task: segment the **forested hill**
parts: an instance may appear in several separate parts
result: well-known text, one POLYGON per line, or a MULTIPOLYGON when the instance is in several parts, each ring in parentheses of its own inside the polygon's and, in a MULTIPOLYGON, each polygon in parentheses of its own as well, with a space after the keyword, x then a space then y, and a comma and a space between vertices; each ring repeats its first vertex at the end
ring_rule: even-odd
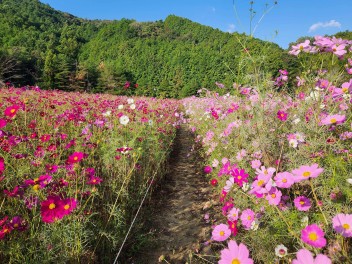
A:
POLYGON ((75 90, 101 92, 120 94, 133 93, 146 95, 172 97, 183 97, 193 94, 201 87, 216 88, 215 82, 219 81, 229 86, 235 81, 245 83, 251 79, 251 62, 246 62, 248 54, 260 54, 259 59, 254 63, 263 65, 263 70, 274 76, 279 68, 283 68, 287 62, 287 55, 278 45, 236 33, 230 34, 172 15, 168 16, 165 21, 145 22, 124 19, 117 21, 96 21, 80 19, 69 14, 57 11, 37 0, 0 0, 0 81, 11 82, 16 85, 35 84, 47 89, 56 88, 66 90, 75 90))

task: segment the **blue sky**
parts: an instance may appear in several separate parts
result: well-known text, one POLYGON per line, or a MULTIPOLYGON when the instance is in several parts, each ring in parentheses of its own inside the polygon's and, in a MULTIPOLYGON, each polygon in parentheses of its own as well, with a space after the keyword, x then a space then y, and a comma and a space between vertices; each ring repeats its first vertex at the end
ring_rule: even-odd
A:
MULTIPOLYGON (((198 23, 231 32, 235 31, 249 33, 250 21, 249 0, 72 0, 40 0, 58 10, 70 13, 81 18, 94 19, 116 19, 127 18, 139 21, 150 21, 163 20, 171 14, 187 18, 198 23)), ((258 25, 253 36, 278 43, 282 48, 287 48, 289 43, 302 36, 309 36, 333 34, 339 31, 352 30, 352 5, 351 0, 278 0, 276 5, 261 19, 265 9, 265 5, 273 6, 274 0, 254 0, 253 8, 257 12, 252 22, 253 28, 258 25)))

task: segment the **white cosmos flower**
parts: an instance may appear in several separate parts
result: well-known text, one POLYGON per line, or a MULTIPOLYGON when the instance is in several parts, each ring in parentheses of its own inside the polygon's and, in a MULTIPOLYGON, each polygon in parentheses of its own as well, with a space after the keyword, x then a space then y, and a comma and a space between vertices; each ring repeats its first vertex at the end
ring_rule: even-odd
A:
POLYGON ((352 178, 348 178, 350 179, 347 179, 347 182, 352 185, 352 178))
POLYGON ((292 121, 293 124, 297 124, 301 121, 300 118, 297 118, 292 121))
POLYGON ((118 105, 118 109, 121 110, 125 107, 122 105, 118 105))
POLYGON ((259 227, 259 223, 257 219, 255 219, 251 224, 251 225, 250 229, 254 231, 256 231, 259 227))
POLYGON ((128 99, 127 100, 128 105, 129 104, 133 104, 134 103, 134 99, 130 98, 128 99))
POLYGON ((136 107, 136 105, 135 104, 131 104, 130 107, 130 109, 134 110, 136 107))
POLYGON ((287 255, 287 251, 288 252, 286 247, 282 244, 278 245, 275 248, 275 255, 281 258, 287 255))
POLYGON ((111 111, 109 111, 111 110, 107 111, 105 113, 101 114, 106 117, 111 115, 111 111))
POLYGON ((120 124, 125 125, 127 125, 129 123, 129 119, 128 116, 124 115, 120 117, 119 120, 120 124))

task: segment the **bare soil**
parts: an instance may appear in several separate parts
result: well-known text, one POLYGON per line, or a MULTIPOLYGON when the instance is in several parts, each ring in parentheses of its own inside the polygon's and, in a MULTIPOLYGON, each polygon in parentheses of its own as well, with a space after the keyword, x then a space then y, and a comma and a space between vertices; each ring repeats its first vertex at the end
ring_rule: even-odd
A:
POLYGON ((192 134, 183 127, 178 132, 176 137, 174 150, 171 154, 169 165, 169 171, 161 185, 152 199, 151 214, 148 225, 153 234, 153 238, 147 243, 148 245, 141 250, 136 258, 129 263, 139 264, 170 263, 216 263, 207 257, 208 262, 201 259, 210 254, 210 246, 203 245, 210 237, 211 228, 210 224, 205 222, 204 217, 205 212, 203 209, 210 197, 211 188, 202 170, 201 160, 195 151, 190 151, 194 142, 192 134), (162 256, 166 259, 161 261, 162 256))

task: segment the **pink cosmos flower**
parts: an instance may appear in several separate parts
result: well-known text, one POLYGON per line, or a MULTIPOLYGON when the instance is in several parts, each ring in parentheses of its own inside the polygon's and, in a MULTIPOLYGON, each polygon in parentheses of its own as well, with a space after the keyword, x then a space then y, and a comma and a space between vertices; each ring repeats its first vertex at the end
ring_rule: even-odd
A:
POLYGON ((15 117, 17 112, 20 108, 20 106, 18 105, 13 105, 11 106, 6 108, 4 112, 5 116, 7 116, 7 117, 12 119, 13 118, 15 117))
POLYGON ((77 163, 83 159, 84 154, 81 152, 74 152, 73 154, 68 157, 67 163, 73 164, 71 163, 77 163))
POLYGON ((268 175, 272 176, 276 170, 276 169, 271 167, 267 168, 265 166, 261 166, 261 168, 256 169, 256 174, 261 174, 268 175))
POLYGON ((279 110, 277 113, 277 117, 282 121, 286 121, 288 116, 288 114, 284 111, 279 110))
POLYGON ((298 257, 292 261, 292 264, 330 264, 332 263, 330 259, 325 255, 321 254, 318 254, 314 261, 314 258, 311 252, 306 249, 300 249, 297 253, 296 257, 298 257))
POLYGON ((345 50, 346 46, 347 45, 342 44, 340 45, 336 44, 331 47, 333 53, 338 56, 342 56, 347 53, 346 48, 345 50))
POLYGON ((261 161, 257 159, 253 160, 251 162, 251 167, 254 169, 256 169, 260 167, 261 165, 261 161))
POLYGON ((324 170, 323 168, 319 168, 319 165, 315 163, 309 166, 307 165, 304 165, 298 168, 299 169, 292 170, 292 174, 296 177, 294 177, 294 181, 297 182, 311 178, 315 178, 319 176, 324 170))
POLYGON ((271 186, 268 190, 266 187, 266 185, 271 179, 271 175, 269 174, 259 174, 257 178, 258 179, 254 181, 251 186, 252 188, 250 192, 250 193, 254 193, 256 192, 262 194, 266 193, 270 190, 271 186))
POLYGON ((299 196, 294 199, 294 204, 297 209, 297 210, 302 211, 307 211, 309 210, 311 206, 311 202, 310 201, 307 197, 303 196, 299 196))
POLYGON ((290 188, 294 183, 293 175, 291 173, 287 172, 279 172, 281 173, 277 173, 277 174, 274 178, 275 182, 277 186, 277 187, 282 188, 290 188))
POLYGON ((220 224, 216 226, 215 227, 212 232, 212 239, 216 241, 224 241, 229 238, 230 234, 231 236, 231 231, 229 227, 225 224, 220 224))
POLYGON ((345 237, 352 237, 352 214, 344 214, 340 213, 335 216, 332 221, 333 221, 333 227, 335 231, 345 237))
POLYGON ((321 228, 316 224, 311 224, 313 225, 309 225, 302 230, 301 233, 301 237, 302 241, 312 246, 317 248, 321 248, 325 247, 327 242, 325 238, 324 237, 325 234, 321 228))
POLYGON ((239 215, 240 209, 233 207, 235 208, 233 208, 228 212, 227 219, 230 221, 237 221, 239 217, 239 215))
POLYGON ((249 251, 245 245, 241 243, 238 245, 235 240, 230 240, 228 243, 228 248, 226 248, 221 251, 221 255, 220 259, 218 263, 221 264, 253 264, 253 260, 249 257, 249 251))
POLYGON ((280 203, 282 194, 277 188, 273 187, 272 187, 268 194, 266 196, 266 200, 268 200, 269 204, 272 205, 278 205, 280 203))
POLYGON ((289 50, 289 54, 297 56, 299 53, 303 51, 304 52, 309 52, 311 48, 310 44, 310 40, 306 40, 302 43, 298 43, 300 44, 294 45, 292 46, 290 52, 289 50))
POLYGON ((335 114, 337 115, 329 115, 324 118, 320 121, 319 125, 336 125, 344 123, 346 119, 346 117, 345 115, 341 115, 335 114))
POLYGON ((243 226, 244 226, 246 230, 249 230, 253 221, 255 220, 255 213, 251 209, 247 209, 243 211, 240 218, 243 226))

